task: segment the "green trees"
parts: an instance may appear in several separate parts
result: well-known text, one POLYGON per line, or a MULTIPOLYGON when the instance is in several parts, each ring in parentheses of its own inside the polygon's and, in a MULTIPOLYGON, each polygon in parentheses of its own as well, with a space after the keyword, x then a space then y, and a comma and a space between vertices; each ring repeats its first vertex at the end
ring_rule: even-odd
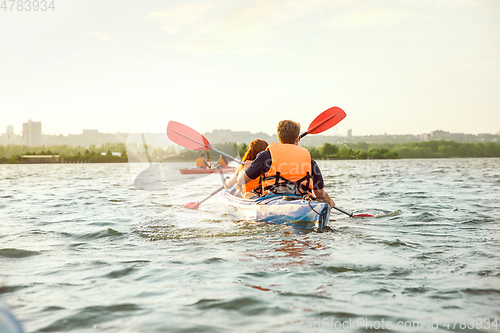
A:
POLYGON ((357 155, 356 151, 352 148, 348 148, 347 146, 343 146, 339 151, 338 153, 338 157, 346 159, 356 158, 354 157, 357 155))
POLYGON ((339 151, 338 147, 335 145, 325 142, 323 146, 321 147, 320 151, 321 155, 327 158, 331 157, 337 154, 339 151))
MULTIPOLYGON (((313 159, 383 159, 406 158, 438 158, 461 157, 500 157, 500 143, 489 142, 485 143, 462 143, 443 140, 439 141, 418 142, 398 144, 377 144, 361 143, 336 145, 328 142, 318 147, 307 147, 313 159)), ((146 154, 138 150, 127 150, 126 144, 106 144, 100 147, 92 146, 87 148, 83 147, 59 146, 41 147, 11 146, 0 146, 0 163, 21 163, 21 155, 61 155, 65 162, 84 162, 95 163, 128 162, 127 152, 130 152, 131 159, 136 162, 135 154, 146 154), (121 156, 114 156, 111 152, 121 152, 121 156)), ((149 150, 153 161, 194 161, 201 151, 183 150, 176 154, 176 148, 171 146, 164 149, 155 147, 149 150)), ((248 148, 247 144, 226 143, 213 145, 214 147, 232 156, 243 156, 248 148)), ((213 154, 212 161, 216 161, 219 154, 213 154)), ((144 160, 136 161, 148 162, 144 156, 144 160)))
POLYGON ((61 146, 39 147, 32 147, 9 145, 11 146, 0 146, 0 163, 21 163, 21 155, 58 155, 62 156, 65 162, 71 162, 78 163, 85 162, 96 163, 119 162, 127 162, 128 158, 126 154, 122 154, 121 156, 113 156, 111 152, 114 151, 121 151, 126 152, 126 148, 125 144, 107 144, 100 147, 96 147, 93 145, 88 148, 80 147, 73 147, 65 145, 61 146), (102 156, 101 153, 106 151, 110 153, 106 156, 102 156))
POLYGON ((398 144, 370 144, 366 143, 344 144, 340 147, 328 143, 320 147, 308 148, 312 157, 317 159, 322 158, 359 159, 383 159, 406 158, 441 158, 464 157, 500 157, 500 143, 489 142, 487 143, 461 143, 450 141, 442 140, 438 141, 418 142, 398 144), (337 147, 338 151, 332 154, 325 154, 325 152, 332 152, 330 146, 337 147))
POLYGON ((441 140, 439 141, 434 141, 413 143, 401 144, 397 144, 393 145, 392 150, 398 153, 401 158, 438 158, 461 157, 500 157, 500 143, 489 142, 484 144, 482 143, 461 143, 450 141, 441 140))
POLYGON ((238 148, 238 150, 240 157, 243 157, 246 152, 248 149, 248 147, 246 143, 242 143, 238 148))
POLYGON ((315 147, 310 147, 312 148, 308 148, 310 154, 313 159, 320 159, 325 157, 321 154, 320 150, 315 147))
POLYGON ((312 158, 317 159, 325 158, 330 159, 392 159, 399 158, 398 153, 385 148, 378 148, 381 145, 373 145, 377 147, 375 148, 366 143, 352 145, 343 145, 339 150, 338 146, 326 143, 318 149, 317 147, 312 147, 308 148, 312 158))

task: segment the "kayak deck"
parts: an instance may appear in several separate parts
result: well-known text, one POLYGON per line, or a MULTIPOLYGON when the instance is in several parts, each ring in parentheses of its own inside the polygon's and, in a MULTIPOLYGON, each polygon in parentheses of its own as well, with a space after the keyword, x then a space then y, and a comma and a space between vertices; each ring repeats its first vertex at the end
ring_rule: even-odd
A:
POLYGON ((224 167, 222 168, 211 169, 199 168, 179 169, 182 175, 183 174, 201 174, 222 173, 232 173, 236 171, 236 167, 224 167))
POLYGON ((227 189, 219 192, 219 200, 225 212, 232 218, 238 220, 248 220, 268 222, 280 224, 288 224, 297 227, 307 229, 323 229, 328 223, 330 212, 330 207, 327 203, 316 201, 303 200, 301 197, 293 195, 275 195, 267 196, 255 199, 245 199, 232 195, 232 189, 227 189))

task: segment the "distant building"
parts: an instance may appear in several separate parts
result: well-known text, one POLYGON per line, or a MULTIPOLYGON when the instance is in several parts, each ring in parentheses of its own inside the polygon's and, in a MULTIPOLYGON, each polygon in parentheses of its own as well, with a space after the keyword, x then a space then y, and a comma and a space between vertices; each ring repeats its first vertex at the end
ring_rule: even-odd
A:
POLYGON ((352 129, 349 129, 347 132, 347 136, 348 138, 352 138, 352 129))
POLYGON ((448 132, 440 130, 435 130, 437 131, 432 131, 431 134, 432 137, 436 137, 445 135, 449 135, 451 133, 449 132, 448 132))
POLYGON ((421 135, 420 136, 420 141, 430 141, 431 134, 426 133, 421 135))
POLYGON ((215 135, 228 136, 233 134, 233 132, 231 130, 227 129, 217 129, 219 130, 214 130, 211 132, 215 135))
MULTIPOLYGON (((120 157, 122 154, 123 153, 117 152, 112 152, 110 153, 114 156, 120 157)), ((101 152, 102 157, 103 156, 105 156, 108 154, 105 152, 101 152)))
POLYGON ((23 164, 46 163, 63 163, 63 158, 59 155, 23 155, 22 158, 22 162, 23 164))
POLYGON ((98 130, 96 129, 83 129, 82 132, 83 135, 90 134, 98 134, 98 130))
POLYGON ((41 122, 32 122, 30 119, 27 123, 23 123, 22 140, 24 145, 26 145, 30 147, 38 146, 42 145, 42 139, 41 122))
POLYGON ((251 135, 251 132, 247 131, 235 131, 231 133, 234 135, 251 135))
POLYGON ((8 125, 6 129, 6 134, 11 135, 14 133, 14 129, 12 125, 8 125))

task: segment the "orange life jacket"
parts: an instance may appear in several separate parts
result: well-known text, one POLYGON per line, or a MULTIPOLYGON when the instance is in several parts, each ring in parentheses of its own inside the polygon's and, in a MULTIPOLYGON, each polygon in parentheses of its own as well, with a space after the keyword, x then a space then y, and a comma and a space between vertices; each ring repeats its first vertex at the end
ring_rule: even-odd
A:
POLYGON ((271 143, 266 150, 270 151, 272 162, 269 171, 260 177, 263 189, 263 196, 269 191, 276 193, 284 193, 278 188, 290 185, 297 189, 298 194, 312 193, 312 187, 313 187, 311 175, 312 174, 311 159, 310 153, 304 148, 297 145, 291 144, 271 143))
MULTIPOLYGON (((242 189, 243 193, 246 193, 251 191, 258 187, 260 185, 259 178, 256 178, 247 183, 243 185, 242 184, 242 189)), ((245 166, 240 164, 237 169, 238 173, 242 171, 242 169, 243 171, 245 166)))
POLYGON ((226 167, 227 165, 227 164, 222 157, 220 157, 218 163, 221 167, 226 167))
POLYGON ((206 168, 205 159, 206 158, 200 157, 195 160, 196 164, 197 169, 198 168, 203 167, 201 168, 206 168))

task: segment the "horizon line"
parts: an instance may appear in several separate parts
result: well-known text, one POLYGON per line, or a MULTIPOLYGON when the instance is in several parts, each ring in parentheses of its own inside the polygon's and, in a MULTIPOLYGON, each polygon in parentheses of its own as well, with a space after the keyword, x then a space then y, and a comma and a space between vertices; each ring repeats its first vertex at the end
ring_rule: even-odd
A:
MULTIPOLYGON (((496 133, 471 133, 453 132, 437 129, 427 133, 415 134, 408 133, 402 134, 391 134, 387 133, 381 134, 373 134, 355 135, 351 135, 351 137, 358 137, 381 136, 415 136, 430 135, 434 132, 440 132, 440 134, 451 135, 471 135, 475 136, 484 135, 495 135, 500 136, 500 130, 496 133)), ((42 131, 42 135, 47 136, 65 136, 76 135, 93 134, 91 133, 84 133, 84 131, 95 131, 94 134, 123 134, 127 135, 134 134, 140 132, 101 132, 97 129, 82 129, 81 133, 58 134, 44 133, 42 131)), ((213 129, 210 131, 206 131, 202 133, 212 133, 215 131, 229 131, 234 133, 265 134, 269 136, 277 135, 276 133, 270 134, 266 132, 261 131, 257 132, 245 131, 237 131, 229 129, 213 129)), ((348 137, 348 134, 326 135, 321 133, 316 135, 335 137, 348 137)), ((167 134, 160 132, 144 132, 142 133, 157 134, 167 134)), ((22 136, 22 132, 18 134, 14 133, 10 133, 11 134, 15 135, 22 136)), ((5 133, 1 133, 2 136, 9 133, 3 132, 5 133)))

